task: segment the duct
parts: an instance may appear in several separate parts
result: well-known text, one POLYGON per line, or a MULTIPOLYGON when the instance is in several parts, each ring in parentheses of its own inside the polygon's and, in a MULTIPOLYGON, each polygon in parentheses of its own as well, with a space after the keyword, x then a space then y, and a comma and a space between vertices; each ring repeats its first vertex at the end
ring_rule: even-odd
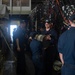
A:
POLYGON ((10 19, 9 18, 9 12, 6 5, 0 5, 0 18, 10 19))

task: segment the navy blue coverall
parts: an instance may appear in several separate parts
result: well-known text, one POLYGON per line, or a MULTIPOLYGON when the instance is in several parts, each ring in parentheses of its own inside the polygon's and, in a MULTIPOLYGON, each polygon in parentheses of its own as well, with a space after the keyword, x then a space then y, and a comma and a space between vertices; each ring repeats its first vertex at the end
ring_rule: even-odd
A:
POLYGON ((52 75, 53 71, 53 64, 55 60, 57 52, 56 47, 57 38, 57 34, 55 30, 53 29, 51 29, 48 31, 45 30, 43 34, 48 35, 50 34, 51 36, 51 40, 47 40, 43 41, 43 47, 47 49, 42 50, 45 51, 43 52, 44 66, 44 71, 45 71, 44 75, 52 75))
POLYGON ((65 32, 59 37, 58 46, 58 52, 62 54, 63 54, 64 65, 62 66, 61 71, 61 75, 75 75, 75 27, 71 27, 70 29, 65 32))
POLYGON ((41 54, 42 46, 41 42, 35 39, 33 39, 30 44, 30 46, 32 53, 32 60, 35 66, 36 74, 37 75, 43 75, 41 74, 42 72, 43 65, 41 59, 41 54))
POLYGON ((20 40, 19 41, 20 51, 17 51, 17 45, 16 48, 17 60, 17 73, 20 75, 25 75, 25 70, 26 66, 25 61, 25 51, 27 40, 26 35, 27 37, 27 33, 26 30, 19 27, 18 28, 16 32, 16 39, 20 40))

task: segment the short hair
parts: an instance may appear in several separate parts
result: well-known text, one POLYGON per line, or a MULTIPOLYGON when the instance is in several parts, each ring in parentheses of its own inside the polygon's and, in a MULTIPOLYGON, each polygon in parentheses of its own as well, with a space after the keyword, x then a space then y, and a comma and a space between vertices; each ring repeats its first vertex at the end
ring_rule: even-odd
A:
POLYGON ((26 21, 25 20, 21 20, 20 23, 26 23, 26 21))
POLYGON ((75 14, 72 14, 69 18, 69 20, 73 22, 74 24, 75 22, 75 14))

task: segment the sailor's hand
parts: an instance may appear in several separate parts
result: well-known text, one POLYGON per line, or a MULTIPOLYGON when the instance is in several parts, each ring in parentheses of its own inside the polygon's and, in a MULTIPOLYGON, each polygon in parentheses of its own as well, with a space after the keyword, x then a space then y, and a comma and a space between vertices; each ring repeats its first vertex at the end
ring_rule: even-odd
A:
POLYGON ((20 51, 20 47, 17 47, 17 51, 20 51))
POLYGON ((51 40, 51 39, 50 35, 47 35, 46 38, 46 40, 51 40))

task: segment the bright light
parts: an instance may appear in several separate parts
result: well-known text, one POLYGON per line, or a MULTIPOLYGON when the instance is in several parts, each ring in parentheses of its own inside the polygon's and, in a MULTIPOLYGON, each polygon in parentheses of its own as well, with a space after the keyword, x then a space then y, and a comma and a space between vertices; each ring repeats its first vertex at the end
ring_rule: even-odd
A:
POLYGON ((10 25, 10 32, 12 42, 13 40, 13 32, 16 27, 17 29, 17 25, 10 25))

